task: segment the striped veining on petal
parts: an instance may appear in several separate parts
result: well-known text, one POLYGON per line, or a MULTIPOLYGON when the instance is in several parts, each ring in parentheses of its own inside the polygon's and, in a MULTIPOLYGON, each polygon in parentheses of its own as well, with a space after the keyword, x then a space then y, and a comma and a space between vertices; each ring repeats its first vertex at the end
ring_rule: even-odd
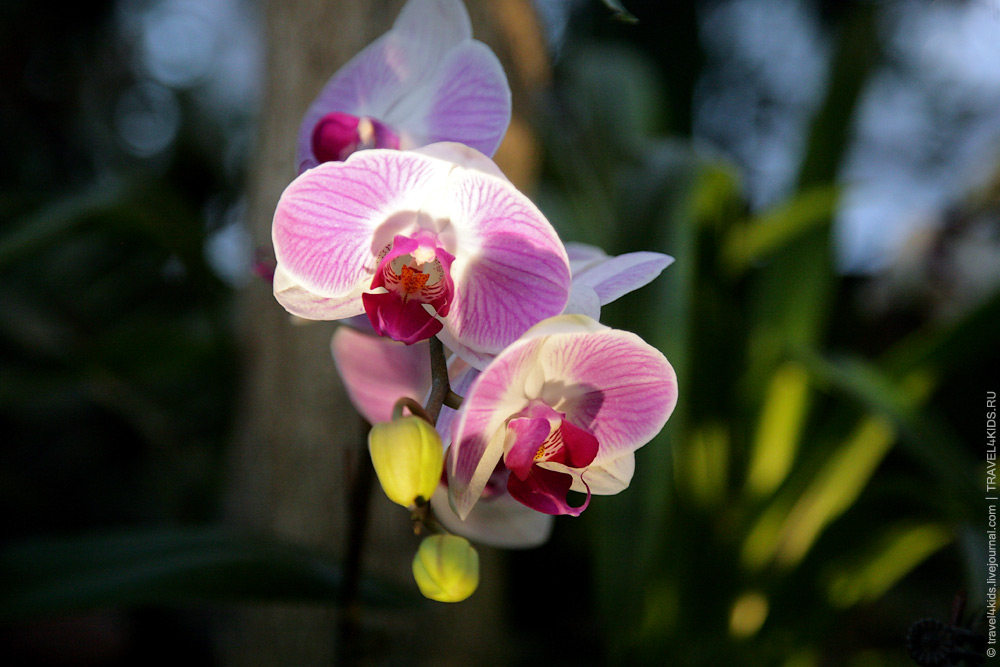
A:
POLYGON ((372 248, 374 231, 394 212, 419 196, 422 190, 432 179, 443 177, 444 173, 441 163, 422 156, 387 150, 373 150, 357 153, 345 162, 326 163, 301 175, 285 190, 275 212, 272 235, 278 260, 302 287, 324 296, 336 296, 352 292, 358 283, 370 278, 374 267, 372 248))
POLYGON ((568 299, 570 282, 568 259, 555 231, 533 204, 506 181, 475 171, 463 170, 455 180, 453 199, 455 214, 452 219, 463 249, 453 268, 452 276, 456 283, 456 298, 448 325, 450 334, 475 349, 496 353, 515 340, 535 322, 561 312, 568 299))

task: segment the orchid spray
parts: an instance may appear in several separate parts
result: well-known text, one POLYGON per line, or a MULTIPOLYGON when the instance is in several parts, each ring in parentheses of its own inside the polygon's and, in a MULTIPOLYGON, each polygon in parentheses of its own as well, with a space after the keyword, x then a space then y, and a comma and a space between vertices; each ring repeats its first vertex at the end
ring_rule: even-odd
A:
POLYGON ((376 474, 389 498, 409 510, 417 533, 429 533, 414 556, 413 577, 424 596, 453 603, 472 595, 479 581, 479 562, 472 542, 510 548, 534 547, 547 541, 555 515, 580 516, 595 495, 615 494, 628 487, 635 467, 635 451, 660 432, 678 400, 676 376, 665 356, 635 335, 599 324, 601 307, 656 278, 672 259, 659 253, 638 252, 612 257, 595 247, 564 243, 539 209, 510 183, 489 157, 499 144, 510 118, 510 92, 500 63, 485 45, 472 39, 468 16, 460 0, 409 0, 389 32, 373 42, 332 77, 303 117, 296 149, 301 173, 280 196, 271 231, 276 259, 274 296, 290 313, 306 319, 345 320, 332 339, 333 356, 353 404, 373 425, 368 444, 376 474))

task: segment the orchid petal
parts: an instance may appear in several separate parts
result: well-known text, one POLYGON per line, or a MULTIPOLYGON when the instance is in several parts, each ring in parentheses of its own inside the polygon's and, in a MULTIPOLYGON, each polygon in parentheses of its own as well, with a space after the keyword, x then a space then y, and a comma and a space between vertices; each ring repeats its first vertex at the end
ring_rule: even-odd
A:
POLYGON ((400 12, 393 25, 392 32, 400 35, 419 44, 423 44, 426 50, 424 54, 427 61, 434 60, 434 54, 444 53, 455 45, 472 37, 472 28, 468 14, 461 0, 409 0, 400 12))
POLYGON ((426 340, 440 331, 442 327, 441 322, 425 308, 423 303, 413 299, 403 301, 396 293, 364 293, 361 298, 373 326, 378 334, 409 345, 426 340))
POLYGON ((523 391, 530 374, 535 349, 519 340, 505 350, 503 355, 488 366, 489 372, 480 373, 467 392, 458 416, 452 426, 452 442, 446 461, 450 498, 455 514, 464 519, 478 500, 504 451, 507 419, 524 409, 530 402, 523 391))
POLYGON ((448 503, 447 488, 441 484, 430 501, 436 517, 447 530, 481 544, 502 548, 529 548, 543 544, 551 533, 554 517, 534 510, 515 500, 506 492, 478 502, 464 521, 454 513, 448 503))
POLYGON ((515 475, 523 481, 529 476, 538 449, 550 434, 552 426, 547 418, 515 418, 510 420, 507 425, 507 441, 505 445, 506 453, 504 459, 506 467, 515 475))
POLYGON ((280 264, 275 267, 273 279, 273 293, 279 303, 291 314, 309 320, 325 320, 342 319, 360 315, 364 312, 360 299, 363 287, 359 286, 352 296, 335 298, 323 297, 308 290, 301 285, 280 264))
POLYGON ((672 257, 663 254, 651 252, 633 252, 609 258, 586 267, 574 274, 574 285, 591 287, 599 297, 601 305, 606 305, 622 296, 647 284, 657 277, 662 271, 674 261, 672 257))
POLYGON ((462 344, 449 347, 473 365, 481 366, 481 360, 466 353, 469 347, 480 353, 497 354, 538 320, 561 313, 566 303, 571 283, 568 260, 561 242, 551 225, 531 202, 506 181, 472 170, 463 170, 454 174, 451 189, 453 212, 451 217, 461 249, 451 269, 457 292, 445 328, 452 341, 462 344))
POLYGON ((420 402, 426 393, 431 380, 428 346, 426 343, 409 346, 387 339, 358 332, 346 326, 339 326, 334 334, 331 343, 333 357, 352 404, 369 423, 390 421, 396 400, 405 396, 420 402))
POLYGON ((523 480, 512 474, 508 479, 508 491, 514 499, 535 510, 546 514, 579 516, 589 505, 590 499, 589 491, 583 505, 574 507, 569 504, 566 499, 574 480, 574 476, 565 472, 557 471, 534 465, 529 476, 523 480))
POLYGON ((456 164, 466 169, 472 169, 508 181, 509 180, 492 160, 480 151, 461 143, 446 141, 442 141, 410 150, 410 152, 425 155, 456 164))
POLYGON ((587 468, 586 475, 586 485, 580 478, 574 478, 571 490, 581 492, 589 491, 595 495, 614 495, 628 487, 633 476, 635 467, 635 455, 630 451, 617 458, 606 461, 599 465, 592 465, 587 468))
POLYGON ((576 242, 568 242, 565 246, 573 274, 576 275, 585 269, 609 258, 609 257, 601 248, 587 244, 576 242))
POLYGON ((609 329, 605 332, 569 334, 544 338, 538 358, 544 369, 546 385, 540 397, 559 411, 565 412, 567 420, 590 431, 601 444, 593 465, 600 466, 642 446, 659 432, 672 412, 677 400, 676 376, 672 367, 660 352, 630 332, 609 329))
POLYGON ((414 128, 414 138, 418 144, 442 141, 455 141, 472 147, 490 156, 498 147, 510 122, 511 112, 511 95, 503 69, 498 59, 489 48, 480 42, 469 42, 453 49, 442 64, 435 84, 427 89, 422 113, 413 113, 416 118, 423 117, 426 135, 420 136, 414 128))
POLYGON ((578 283, 574 278, 571 289, 569 299, 564 309, 564 313, 569 314, 577 314, 589 317, 599 321, 601 306, 601 301, 595 290, 591 286, 578 283))
MULTIPOLYGON (((272 235, 279 270, 285 272, 282 284, 275 283, 275 295, 285 306, 284 296, 291 305, 309 302, 309 315, 316 319, 332 319, 359 314, 362 310, 361 295, 374 274, 376 245, 390 242, 393 230, 387 229, 384 239, 376 238, 376 230, 392 226, 389 218, 394 214, 415 218, 427 190, 435 190, 434 181, 447 177, 448 164, 397 151, 371 150, 355 153, 345 162, 329 162, 308 171, 293 181, 281 196, 274 215, 272 235), (301 296, 299 290, 315 296, 311 301, 301 296)), ((406 224, 406 220, 398 220, 397 227, 406 224)))

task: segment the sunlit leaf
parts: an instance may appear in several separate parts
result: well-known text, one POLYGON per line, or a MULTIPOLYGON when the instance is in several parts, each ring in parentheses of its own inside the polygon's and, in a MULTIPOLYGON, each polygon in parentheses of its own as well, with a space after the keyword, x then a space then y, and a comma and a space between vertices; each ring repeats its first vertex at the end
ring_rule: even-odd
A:
POLYGON ((816 354, 797 351, 797 357, 808 369, 816 381, 849 396, 866 409, 875 411, 894 423, 902 435, 903 451, 924 467, 930 476, 940 482, 941 490, 968 507, 968 500, 962 490, 976 487, 973 473, 975 462, 957 437, 923 405, 936 379, 932 375, 915 371, 898 383, 880 370, 857 359, 828 360, 816 354))
POLYGON ((808 405, 808 376, 802 365, 787 361, 775 373, 768 388, 755 435, 747 476, 747 487, 752 495, 761 496, 769 494, 783 482, 795 459, 808 405))
POLYGON ((839 607, 847 607, 858 603, 876 600, 882 596, 918 565, 942 548, 953 541, 954 535, 947 527, 935 524, 897 526, 886 534, 852 566, 842 566, 831 575, 828 587, 828 595, 832 604, 839 607))
POLYGON ((834 450, 801 493, 793 496, 786 494, 776 499, 771 506, 758 520, 744 542, 742 556, 744 564, 751 569, 758 569, 773 561, 785 567, 797 564, 807 553, 823 530, 855 502, 894 442, 895 432, 890 422, 882 418, 869 418, 862 421, 843 443, 834 450))

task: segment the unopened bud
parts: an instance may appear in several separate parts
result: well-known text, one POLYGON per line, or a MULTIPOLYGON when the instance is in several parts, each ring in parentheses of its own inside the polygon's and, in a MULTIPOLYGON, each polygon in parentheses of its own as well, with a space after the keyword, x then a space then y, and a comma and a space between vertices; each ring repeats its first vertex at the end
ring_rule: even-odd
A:
POLYGON ((425 597, 442 602, 459 602, 469 597, 477 589, 479 578, 479 563, 478 554, 472 545, 464 538, 449 534, 431 535, 424 539, 415 555, 412 568, 414 578, 421 592, 425 597))
POLYGON ((443 465, 443 447, 440 437, 432 425, 419 417, 408 416, 372 426, 369 436, 369 452, 381 486, 391 501, 408 508, 415 506, 419 499, 428 502, 440 482, 443 465))

